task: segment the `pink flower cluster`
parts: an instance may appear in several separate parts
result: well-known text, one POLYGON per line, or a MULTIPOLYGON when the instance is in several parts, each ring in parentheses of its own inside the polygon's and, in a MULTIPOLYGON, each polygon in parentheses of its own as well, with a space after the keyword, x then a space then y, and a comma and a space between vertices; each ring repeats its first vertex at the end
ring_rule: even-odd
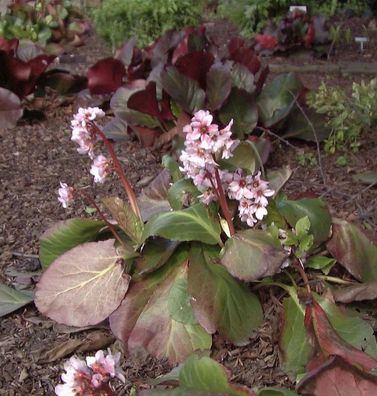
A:
POLYGON ((112 355, 110 350, 106 356, 102 350, 96 352, 95 357, 87 357, 85 361, 73 356, 64 365, 65 374, 64 372, 61 377, 65 384, 60 384, 55 387, 55 394, 58 396, 88 396, 101 395, 105 389, 110 390, 108 383, 111 379, 115 377, 125 383, 125 378, 123 373, 119 366, 120 353, 112 355))
POLYGON ((102 154, 95 157, 94 149, 96 144, 98 141, 98 137, 95 132, 91 129, 91 125, 94 123, 95 119, 103 117, 105 114, 99 107, 90 108, 79 108, 78 112, 74 116, 74 118, 71 122, 72 132, 72 136, 71 140, 77 143, 80 147, 76 150, 81 154, 88 154, 93 161, 93 163, 90 172, 94 177, 94 181, 98 183, 103 183, 106 177, 110 172, 111 168, 110 163, 102 154))
POLYGON ((240 142, 231 138, 233 120, 223 129, 219 129, 218 125, 212 123, 214 117, 207 111, 201 110, 195 113, 190 123, 183 128, 183 132, 186 134, 185 147, 181 154, 180 159, 183 165, 180 169, 198 188, 203 194, 199 197, 203 203, 207 204, 218 199, 218 191, 220 187, 230 199, 239 200, 239 218, 251 227, 267 214, 268 197, 273 195, 274 191, 268 188, 268 182, 261 179, 260 172, 254 175, 244 175, 241 169, 231 172, 219 169, 216 159, 227 159, 233 156, 233 151, 240 142), (217 180, 221 181, 221 186, 218 186, 217 180))
POLYGON ((65 183, 60 182, 60 184, 61 188, 59 188, 58 193, 59 194, 58 201, 62 203, 63 208, 67 208, 69 204, 73 201, 74 197, 74 188, 69 186, 65 183))

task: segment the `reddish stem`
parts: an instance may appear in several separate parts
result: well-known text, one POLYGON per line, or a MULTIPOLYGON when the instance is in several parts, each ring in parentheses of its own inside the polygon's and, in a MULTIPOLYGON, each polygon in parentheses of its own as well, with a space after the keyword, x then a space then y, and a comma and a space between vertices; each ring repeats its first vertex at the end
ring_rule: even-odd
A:
POLYGON ((75 188, 74 191, 76 192, 80 195, 91 205, 95 208, 97 212, 101 219, 105 222, 115 238, 119 242, 124 246, 124 242, 119 235, 112 224, 109 221, 106 216, 99 207, 94 200, 94 199, 81 190, 75 188))
POLYGON ((231 215, 227 201, 222 187, 221 181, 218 170, 216 167, 215 171, 215 175, 217 187, 215 186, 211 177, 209 176, 212 185, 218 197, 221 209, 229 228, 230 235, 232 236, 235 234, 235 230, 231 215))
POLYGON ((313 296, 312 298, 312 293, 308 278, 301 260, 298 258, 296 259, 294 259, 293 263, 295 267, 298 271, 300 275, 303 280, 308 296, 312 302, 313 296))
POLYGON ((99 135, 103 141, 113 161, 114 169, 120 178, 121 182, 130 202, 131 207, 135 214, 142 220, 140 210, 137 203, 137 199, 132 187, 127 178, 124 172, 121 164, 115 152, 112 144, 107 138, 100 128, 94 123, 90 123, 95 133, 99 135))

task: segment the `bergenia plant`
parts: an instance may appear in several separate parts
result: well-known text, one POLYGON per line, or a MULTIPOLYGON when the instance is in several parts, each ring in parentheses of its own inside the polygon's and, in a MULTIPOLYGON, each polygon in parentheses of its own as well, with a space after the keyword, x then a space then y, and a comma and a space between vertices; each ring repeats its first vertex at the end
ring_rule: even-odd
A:
POLYGON ((331 289, 336 298, 349 302, 361 295, 371 298, 369 281, 377 281, 373 264, 377 248, 356 226, 332 218, 324 202, 318 198, 289 199, 279 191, 291 174, 287 168, 267 172, 263 165, 261 148, 250 140, 239 141, 232 135, 232 121, 223 125, 206 110, 198 110, 183 130, 185 142, 178 161, 166 156, 163 161, 165 169, 137 198, 113 147, 95 121, 104 114, 99 108, 79 109, 72 123, 72 138, 78 145, 78 152, 89 156, 93 162, 90 170, 95 182, 102 183, 111 172, 117 174, 129 201, 116 197, 104 198, 101 205, 93 200, 87 191, 64 183, 59 190, 59 200, 65 207, 80 196, 95 208, 99 219, 73 219, 59 223, 47 231, 41 238, 40 260, 45 271, 36 289, 35 302, 41 312, 58 322, 73 326, 94 325, 108 319, 113 332, 125 345, 129 352, 144 350, 158 358, 167 358, 173 365, 182 361, 195 351, 210 349, 214 332, 236 345, 247 345, 253 333, 263 321, 262 307, 256 294, 258 289, 274 286, 282 288, 288 295, 283 302, 283 318, 280 337, 281 365, 292 377, 310 370, 308 384, 330 365, 341 364, 363 376, 377 366, 377 345, 370 325, 354 313, 339 309, 332 296, 316 294, 329 282, 345 285, 343 280, 328 274, 337 261, 361 283, 346 283, 351 289, 331 289), (256 284, 254 292, 245 282, 256 284))

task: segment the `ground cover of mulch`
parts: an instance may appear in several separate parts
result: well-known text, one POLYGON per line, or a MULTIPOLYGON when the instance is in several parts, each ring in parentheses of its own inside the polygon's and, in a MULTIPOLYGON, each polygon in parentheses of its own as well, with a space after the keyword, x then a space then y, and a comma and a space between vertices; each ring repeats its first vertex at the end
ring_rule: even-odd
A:
MULTIPOLYGON (((60 180, 85 186, 93 184, 88 172, 88 159, 78 154, 70 139, 69 122, 78 105, 74 102, 55 107, 46 99, 47 119, 37 122, 22 121, 15 129, 0 133, 0 281, 19 287, 30 287, 36 279, 21 274, 39 269, 37 256, 39 235, 50 225, 56 221, 76 216, 88 216, 85 212, 86 204, 78 202, 66 211, 57 203, 57 189, 60 180)), ((110 345, 114 350, 121 350, 122 346, 114 339, 105 324, 88 330, 79 330, 59 325, 40 315, 31 305, 0 319, 0 395, 54 395, 54 386, 58 383, 64 359, 56 359, 60 354, 78 351, 84 355, 110 345)), ((288 195, 311 194, 321 195, 329 204, 331 212, 335 216, 352 220, 376 230, 377 226, 377 188, 355 183, 351 177, 358 172, 375 170, 377 166, 377 149, 375 132, 364 137, 359 153, 347 153, 347 166, 337 166, 335 156, 325 155, 322 150, 321 167, 315 165, 303 167, 298 164, 298 154, 302 152, 317 155, 316 145, 293 141, 288 144, 279 140, 273 143, 274 150, 266 167, 273 168, 288 164, 295 172, 285 188, 288 195)), ((264 309, 265 321, 247 346, 236 348, 215 335, 212 356, 231 370, 233 381, 250 386, 280 385, 290 387, 293 382, 279 369, 278 346, 278 335, 281 324, 281 301, 284 293, 277 288, 266 291, 261 289, 259 293, 264 309)), ((140 146, 138 141, 131 139, 115 147, 131 181, 139 192, 159 171, 161 152, 153 152, 140 146)), ((140 388, 148 387, 149 380, 170 370, 168 364, 146 356, 129 356, 126 351, 123 366, 128 382, 118 395, 129 394, 133 386, 140 388)), ((96 60, 110 53, 95 37, 87 38, 86 45, 61 58, 60 66, 81 73, 96 60)), ((322 80, 349 90, 353 80, 359 81, 363 76, 350 76, 306 74, 300 77, 309 88, 316 88, 322 80)), ((97 199, 107 195, 123 194, 115 179, 90 190, 97 199)), ((281 63, 301 62, 292 55, 287 58, 279 57, 281 63)), ((338 51, 336 56, 340 59, 346 59, 354 50, 345 49, 343 55, 338 51)), ((376 54, 372 53, 367 59, 376 59, 376 54)), ((301 59, 302 63, 308 62, 308 58, 301 59)), ((270 61, 277 61, 277 56, 270 61)))

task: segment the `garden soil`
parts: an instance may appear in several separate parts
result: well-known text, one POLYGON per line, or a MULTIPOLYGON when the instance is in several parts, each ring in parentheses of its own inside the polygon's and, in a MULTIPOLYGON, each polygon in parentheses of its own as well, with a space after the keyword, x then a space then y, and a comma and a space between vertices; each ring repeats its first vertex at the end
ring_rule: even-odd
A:
MULTIPOLYGON (((77 107, 76 101, 62 101, 50 96, 39 104, 46 117, 38 121, 22 120, 15 129, 0 132, 0 281, 19 288, 30 288, 39 278, 30 272, 40 269, 37 253, 39 237, 47 227, 57 221, 76 216, 87 216, 85 203, 77 203, 66 211, 57 202, 57 189, 60 181, 87 186, 91 184, 87 158, 79 155, 70 139, 70 120, 77 107)), ((38 395, 53 395, 66 356, 76 352, 81 356, 110 346, 113 350, 122 350, 122 346, 113 338, 106 324, 87 329, 76 329, 59 325, 40 315, 32 304, 0 319, 0 395, 13 396, 38 395)), ((294 174, 284 189, 289 196, 321 196, 327 201, 334 216, 354 221, 372 230, 377 230, 377 187, 354 182, 353 177, 356 173, 377 170, 377 149, 375 133, 363 137, 360 152, 347 154, 346 166, 336 165, 336 156, 325 155, 321 150, 321 161, 318 161, 316 145, 293 141, 288 144, 277 140, 273 142, 273 151, 267 165, 270 169, 289 164, 294 174), (304 166, 298 165, 298 158, 316 158, 317 164, 304 166)), ((215 334, 212 356, 232 372, 231 380, 251 387, 278 385, 292 388, 292 381, 279 368, 278 336, 282 321, 281 311, 284 294, 280 289, 259 290, 265 314, 265 321, 246 347, 234 347, 215 334)), ((160 170, 160 161, 163 151, 156 152, 143 148, 136 139, 130 138, 115 147, 131 181, 139 192, 160 170)), ((132 388, 148 388, 151 379, 170 370, 168 363, 145 356, 129 356, 125 350, 123 365, 127 381, 118 395, 128 395, 132 388)), ((62 57, 59 67, 83 74, 87 67, 111 52, 92 35, 86 39, 85 45, 62 57)), ((309 89, 316 89, 321 81, 350 90, 352 83, 371 76, 321 75, 317 74, 299 75, 309 89)), ((324 63, 308 52, 304 56, 274 57, 268 61, 275 63, 302 64, 324 63)), ((96 199, 109 195, 124 195, 114 179, 90 190, 96 199)), ((338 49, 331 62, 355 59, 357 47, 338 49)), ((376 52, 368 49, 357 58, 366 62, 377 61, 376 52)))

